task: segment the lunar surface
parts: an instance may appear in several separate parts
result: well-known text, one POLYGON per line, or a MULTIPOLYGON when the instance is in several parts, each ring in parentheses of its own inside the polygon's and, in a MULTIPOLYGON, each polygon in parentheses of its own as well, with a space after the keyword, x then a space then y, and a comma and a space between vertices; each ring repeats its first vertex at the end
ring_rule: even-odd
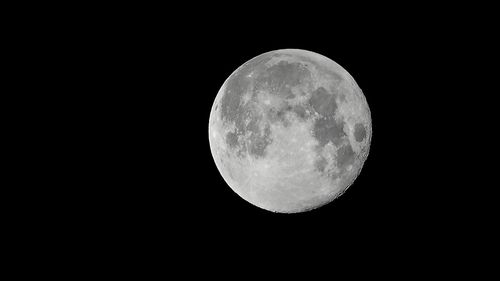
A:
POLYGON ((361 90, 347 71, 330 59, 314 52, 295 49, 285 49, 264 53, 246 62, 231 74, 221 87, 213 104, 209 122, 209 138, 211 151, 217 167, 225 181, 239 196, 256 206, 273 212, 292 213, 307 211, 329 203, 347 190, 360 172, 368 154, 371 137, 371 118, 367 102, 361 90))

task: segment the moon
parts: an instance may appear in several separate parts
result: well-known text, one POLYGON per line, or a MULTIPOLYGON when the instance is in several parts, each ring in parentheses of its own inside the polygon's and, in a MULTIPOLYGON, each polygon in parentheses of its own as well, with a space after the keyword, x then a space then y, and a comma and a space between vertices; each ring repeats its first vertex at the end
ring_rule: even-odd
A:
POLYGON ((230 188, 246 201, 256 206, 272 212, 295 213, 311 210, 326 204, 337 198, 349 188, 359 174, 368 155, 372 132, 370 111, 365 96, 351 75, 341 66, 325 56, 309 51, 297 49, 283 49, 264 53, 249 60, 234 71, 222 85, 213 103, 209 121, 209 140, 211 152, 218 170, 230 188))

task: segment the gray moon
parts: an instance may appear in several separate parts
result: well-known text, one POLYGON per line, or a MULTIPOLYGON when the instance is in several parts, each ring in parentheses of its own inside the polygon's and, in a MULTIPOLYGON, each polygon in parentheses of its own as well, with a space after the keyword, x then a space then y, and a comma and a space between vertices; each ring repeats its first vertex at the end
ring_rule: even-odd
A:
POLYGON ((212 156, 220 173, 226 182, 240 197, 254 205, 273 212, 292 213, 307 211, 329 203, 346 191, 359 174, 368 155, 372 132, 370 111, 365 97, 354 79, 346 70, 329 58, 313 52, 297 49, 284 49, 265 53, 251 59, 234 71, 225 81, 219 91, 212 106, 209 123, 209 139, 212 156))

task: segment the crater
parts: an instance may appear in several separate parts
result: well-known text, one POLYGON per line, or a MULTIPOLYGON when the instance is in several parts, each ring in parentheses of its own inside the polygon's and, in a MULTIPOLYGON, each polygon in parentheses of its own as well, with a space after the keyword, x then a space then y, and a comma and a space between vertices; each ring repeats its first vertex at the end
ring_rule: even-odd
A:
POLYGON ((323 87, 319 87, 311 93, 311 97, 309 101, 310 106, 319 114, 326 117, 329 116, 334 116, 337 108, 336 95, 330 93, 323 87))
POLYGON ((319 159, 315 161, 314 165, 316 170, 322 173, 324 172, 327 165, 328 164, 326 159, 322 156, 321 155, 319 159))
POLYGON ((299 120, 306 121, 309 116, 306 109, 301 105, 292 105, 287 102, 283 102, 280 106, 276 107, 271 107, 267 110, 266 115, 267 118, 271 124, 279 123, 285 127, 289 126, 293 120, 290 119, 291 115, 295 115, 299 120))
POLYGON ((280 122, 284 122, 285 120, 285 113, 286 113, 285 109, 281 108, 276 108, 273 107, 269 108, 266 114, 269 121, 269 122, 273 123, 280 122))
POLYGON ((366 135, 366 131, 364 125, 360 123, 356 123, 354 129, 354 133, 355 139, 357 142, 361 142, 365 139, 366 135))
POLYGON ((298 86, 303 84, 303 82, 310 78, 310 72, 304 65, 298 62, 294 62, 280 61, 260 73, 255 82, 255 91, 266 91, 268 92, 286 99, 294 98, 295 96, 291 90, 292 87, 298 86))
POLYGON ((253 59, 244 64, 238 69, 228 78, 223 95, 220 102, 220 107, 221 119, 225 122, 235 122, 237 126, 246 110, 243 102, 243 98, 246 93, 252 89, 253 79, 250 74, 260 71, 265 63, 271 59, 271 55, 267 54, 264 54, 253 59))
POLYGON ((239 145, 239 141, 238 134, 237 134, 234 132, 228 132, 226 135, 225 139, 227 144, 230 148, 234 148, 238 146, 239 145))
POLYGON ((319 146, 323 147, 325 145, 331 141, 334 145, 339 145, 346 136, 346 135, 343 129, 344 127, 344 121, 337 121, 333 118, 322 117, 315 121, 313 129, 313 135, 318 142, 319 146))
POLYGON ((225 142, 230 151, 236 155, 241 159, 245 159, 248 155, 254 158, 262 158, 266 156, 266 149, 268 145, 272 143, 270 125, 267 119, 265 118, 256 111, 248 107, 243 111, 244 113, 237 117, 234 122, 229 123, 233 126, 225 126, 226 130, 228 131, 225 136, 225 142), (227 129, 229 128, 235 128, 233 129, 227 129))
POLYGON ((303 106, 299 105, 295 105, 297 106, 293 106, 293 111, 299 119, 304 120, 308 118, 309 117, 306 110, 303 106))
POLYGON ((266 123, 265 129, 261 132, 257 134, 252 134, 249 139, 248 141, 250 149, 250 155, 254 157, 255 158, 262 158, 266 156, 266 149, 271 142, 272 144, 270 125, 266 123))
POLYGON ((319 63, 305 55, 298 55, 298 56, 302 61, 307 62, 313 65, 317 68, 320 73, 325 73, 328 77, 331 80, 338 84, 339 83, 344 80, 343 76, 339 73, 340 69, 339 70, 335 70, 331 67, 327 67, 320 63, 319 63))
POLYGON ((350 165, 354 163, 354 159, 355 154, 351 146, 348 142, 346 142, 338 149, 337 154, 337 165, 340 170, 344 171, 346 170, 348 165, 350 165))

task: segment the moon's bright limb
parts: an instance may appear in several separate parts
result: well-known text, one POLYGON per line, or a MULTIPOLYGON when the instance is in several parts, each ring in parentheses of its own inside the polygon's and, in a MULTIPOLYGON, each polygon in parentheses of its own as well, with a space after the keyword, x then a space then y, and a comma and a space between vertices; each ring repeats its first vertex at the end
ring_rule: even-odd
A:
POLYGON ((285 49, 265 53, 249 60, 232 73, 222 86, 214 102, 209 123, 209 136, 211 151, 218 169, 229 186, 246 201, 270 211, 289 213, 309 210, 330 202, 344 192, 352 183, 360 171, 368 154, 372 131, 370 114, 367 102, 359 87, 346 70, 330 59, 313 52, 295 49, 285 49))

